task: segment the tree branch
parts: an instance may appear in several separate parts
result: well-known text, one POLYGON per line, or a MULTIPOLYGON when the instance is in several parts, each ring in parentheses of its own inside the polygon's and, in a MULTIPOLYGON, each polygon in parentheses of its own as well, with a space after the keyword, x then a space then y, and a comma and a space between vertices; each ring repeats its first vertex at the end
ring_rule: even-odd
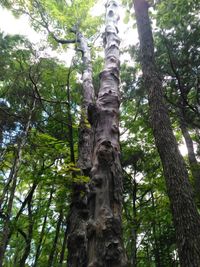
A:
MULTIPOLYGON (((47 31, 55 41, 62 44, 66 44, 77 43, 78 40, 76 39, 69 40, 65 39, 60 39, 56 36, 55 35, 49 28, 48 22, 46 21, 44 16, 42 12, 40 11, 42 7, 40 3, 39 2, 35 0, 36 6, 37 4, 38 11, 42 20, 43 23, 40 23, 40 25, 42 25, 47 31)), ((44 9, 43 10, 44 12, 44 9)))

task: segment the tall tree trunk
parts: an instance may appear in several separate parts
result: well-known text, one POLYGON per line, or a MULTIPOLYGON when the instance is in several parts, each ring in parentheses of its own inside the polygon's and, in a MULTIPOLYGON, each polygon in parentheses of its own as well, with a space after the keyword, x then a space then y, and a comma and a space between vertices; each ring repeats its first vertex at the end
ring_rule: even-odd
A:
POLYGON ((20 164, 21 153, 22 147, 20 143, 19 143, 17 148, 16 155, 14 159, 12 167, 8 178, 7 182, 4 187, 3 190, 2 194, 0 198, 0 209, 3 214, 3 208, 2 206, 6 195, 9 189, 9 187, 12 181, 13 181, 13 177, 15 177, 17 175, 20 164))
POLYGON ((117 1, 113 0, 107 2, 106 9, 106 26, 104 38, 105 54, 105 67, 103 71, 100 75, 100 88, 96 105, 89 105, 90 117, 89 117, 94 129, 94 141, 93 164, 91 172, 90 197, 89 201, 90 211, 90 218, 88 224, 88 267, 120 267, 125 266, 126 262, 123 248, 121 222, 122 190, 122 171, 120 162, 119 131, 119 106, 120 102, 119 95, 119 45, 120 41, 118 35, 117 23, 119 18, 118 7, 117 1))
MULTIPOLYGON (((154 218, 152 221, 152 226, 154 241, 154 246, 153 251, 155 259, 155 263, 156 267, 162 267, 162 265, 160 255, 160 248, 159 243, 157 238, 156 229, 156 221, 154 218)), ((153 192, 151 189, 151 198, 153 211, 156 213, 155 201, 153 192)))
POLYGON ((179 257, 181 266, 186 267, 196 267, 200 266, 200 218, 194 202, 192 189, 188 179, 188 173, 183 159, 178 149, 178 145, 173 133, 168 113, 164 99, 162 89, 162 82, 155 65, 154 47, 151 26, 148 11, 149 6, 147 1, 143 0, 134 0, 134 4, 137 24, 139 34, 141 53, 141 61, 143 74, 145 85, 148 91, 148 95, 150 111, 150 119, 156 144, 162 163, 167 187, 168 195, 170 200, 177 241, 179 257))
POLYGON ((15 191, 17 183, 17 177, 19 170, 22 158, 22 150, 26 143, 27 137, 30 129, 32 117, 34 111, 35 109, 36 101, 35 99, 30 110, 28 118, 23 135, 19 144, 16 157, 15 162, 11 171, 12 175, 10 176, 9 177, 9 181, 8 179, 9 184, 12 183, 11 187, 10 192, 6 214, 6 218, 4 222, 3 231, 1 236, 0 247, 0 267, 2 267, 3 263, 3 260, 6 249, 8 243, 9 235, 10 229, 9 231, 10 218, 12 213, 12 209, 15 191))
POLYGON ((59 266, 62 267, 63 262, 65 254, 67 242, 68 231, 67 226, 67 222, 66 224, 66 228, 64 234, 63 242, 62 245, 61 254, 60 252, 59 266))
MULTIPOLYGON (((87 194, 87 185, 83 184, 73 184, 72 201, 68 222, 68 240, 67 244, 68 250, 68 267, 87 267, 87 247, 86 224, 88 217, 87 194)), ((93 132, 88 121, 87 112, 89 104, 94 103, 94 91, 92 81, 92 75, 91 58, 90 51, 88 47, 87 41, 81 33, 77 33, 77 39, 79 40, 80 48, 82 52, 82 60, 84 69, 82 77, 83 81, 83 100, 81 120, 79 130, 79 148, 78 167, 81 169, 82 175, 88 176, 90 172, 91 166, 91 159, 93 136, 93 132)))
POLYGON ((79 32, 78 37, 80 41, 80 48, 82 52, 82 60, 84 68, 83 75, 82 73, 83 87, 83 95, 81 120, 79 130, 79 154, 78 165, 85 175, 89 175, 92 166, 92 162, 91 157, 92 159, 93 139, 93 130, 90 125, 88 121, 88 108, 90 104, 94 103, 95 99, 94 94, 94 89, 92 79, 92 75, 91 54, 90 49, 88 46, 88 42, 81 33, 80 34, 79 32))
POLYGON ((189 105, 188 100, 188 95, 191 89, 190 87, 186 87, 182 82, 181 76, 179 74, 176 67, 175 60, 173 54, 170 49, 170 44, 168 44, 168 39, 164 36, 163 35, 165 44, 167 50, 171 69, 177 81, 177 88, 179 91, 179 99, 178 104, 179 108, 177 114, 179 118, 180 127, 187 147, 188 152, 188 156, 190 168, 194 179, 194 189, 196 197, 196 199, 199 205, 200 199, 200 164, 197 162, 194 150, 193 142, 188 130, 188 120, 186 114, 186 107, 188 106, 191 108, 189 105))
POLYGON ((196 199, 199 206, 200 203, 200 165, 197 160, 196 157, 194 149, 193 141, 190 135, 188 128, 188 124, 185 119, 185 108, 183 103, 180 103, 181 106, 179 114, 180 120, 180 127, 185 141, 188 152, 188 158, 191 171, 192 175, 194 179, 194 188, 196 199))
POLYGON ((75 163, 74 147, 73 132, 73 125, 71 109, 71 105, 70 88, 70 83, 71 67, 68 72, 67 79, 67 86, 66 90, 67 98, 68 106, 67 104, 68 121, 68 130, 69 138, 70 154, 70 159, 72 163, 75 163))
POLYGON ((46 209, 46 211, 43 222, 42 227, 40 234, 40 236, 38 244, 36 249, 36 253, 34 262, 33 267, 34 267, 38 266, 38 262, 41 252, 42 243, 45 233, 46 226, 47 222, 48 214, 52 199, 53 195, 54 187, 52 187, 48 201, 46 209))
POLYGON ((33 194, 32 193, 31 198, 28 199, 28 218, 29 222, 28 231, 26 238, 26 244, 24 250, 24 252, 21 259, 20 260, 19 265, 20 267, 24 267, 29 254, 31 249, 31 244, 33 232, 33 226, 34 224, 32 212, 32 206, 31 201, 32 203, 32 198, 33 194))
POLYGON ((134 174, 134 178, 132 180, 132 210, 133 214, 132 223, 132 252, 131 263, 131 267, 137 267, 137 231, 138 227, 137 214, 137 209, 136 205, 137 199, 137 190, 136 173, 137 173, 135 169, 134 174))
POLYGON ((16 223, 22 213, 24 209, 28 202, 29 204, 30 200, 32 200, 33 195, 38 184, 35 180, 33 183, 33 184, 30 189, 29 192, 26 197, 22 203, 22 204, 19 210, 14 219, 15 223, 16 223))
POLYGON ((56 251, 57 244, 59 236, 61 224, 63 219, 63 210, 61 210, 59 216, 58 221, 56 227, 55 237, 54 238, 52 247, 50 253, 48 261, 48 267, 50 267, 54 266, 55 255, 56 251))

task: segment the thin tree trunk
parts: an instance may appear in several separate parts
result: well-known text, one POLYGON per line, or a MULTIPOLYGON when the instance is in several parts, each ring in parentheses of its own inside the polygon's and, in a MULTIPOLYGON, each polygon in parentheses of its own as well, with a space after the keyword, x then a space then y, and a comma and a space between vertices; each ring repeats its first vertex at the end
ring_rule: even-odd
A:
POLYGON ((31 248, 31 244, 33 232, 33 227, 34 223, 33 219, 31 203, 32 201, 32 199, 33 193, 30 198, 28 200, 28 214, 29 222, 28 233, 26 239, 26 243, 25 247, 24 252, 20 261, 19 264, 20 267, 24 267, 27 259, 29 255, 31 248))
POLYGON ((185 114, 185 108, 183 105, 182 108, 180 110, 180 115, 179 113, 180 119, 180 127, 185 141, 188 152, 188 158, 191 171, 192 175, 194 179, 194 188, 196 199, 198 204, 200 204, 200 165, 197 160, 196 157, 194 149, 193 141, 188 130, 188 125, 185 119, 184 112, 185 114))
POLYGON ((18 212, 14 219, 14 220, 16 223, 18 219, 22 213, 24 209, 27 204, 28 203, 29 203, 32 198, 36 188, 38 184, 37 182, 34 182, 30 190, 22 204, 19 211, 18 212))
POLYGON ((119 129, 119 106, 120 102, 119 93, 119 45, 120 41, 118 35, 117 23, 119 18, 118 7, 118 2, 112 0, 107 2, 106 9, 106 26, 104 38, 105 52, 105 67, 103 71, 100 75, 100 88, 96 105, 89 105, 90 119, 94 129, 94 141, 93 164, 91 172, 90 197, 89 201, 90 211, 90 219, 88 223, 88 267, 124 267, 126 263, 122 240, 121 217, 122 195, 122 171, 120 162, 119 129))
POLYGON ((64 237, 61 251, 59 262, 59 266, 62 267, 63 262, 65 254, 67 243, 67 238, 68 234, 67 223, 66 224, 66 228, 64 233, 64 237))
MULTIPOLYGON (((37 188, 38 184, 38 182, 34 181, 32 186, 29 191, 29 192, 26 197, 22 203, 22 204, 19 210, 16 215, 13 219, 13 223, 16 224, 25 207, 29 202, 32 198, 36 188, 37 188)), ((13 231, 9 231, 8 240, 7 238, 7 243, 9 243, 9 241, 13 233, 13 231)), ((42 168, 39 172, 37 177, 41 175, 42 173, 42 172, 45 168, 42 168)), ((47 168, 48 168, 52 165, 50 165, 47 168)))
POLYGON ((2 207, 3 201, 4 203, 5 196, 9 189, 10 184, 13 180, 13 176, 14 178, 18 172, 19 166, 20 164, 19 157, 21 153, 20 151, 22 148, 20 144, 18 144, 18 145, 15 158, 13 164, 13 165, 10 172, 6 185, 4 186, 2 194, 0 198, 0 210, 4 209, 2 207))
POLYGON ((63 210, 61 210, 59 215, 58 222, 57 222, 55 235, 52 247, 50 253, 48 261, 48 267, 50 267, 54 266, 55 256, 56 249, 59 235, 60 231, 61 224, 63 219, 63 210))
POLYGON ((149 254, 148 246, 146 246, 146 252, 147 258, 146 256, 147 260, 147 267, 151 267, 151 260, 152 262, 151 257, 149 254))
POLYGON ((17 177, 19 169, 21 164, 22 156, 22 150, 26 143, 27 138, 30 128, 33 113, 35 109, 36 101, 35 99, 32 106, 30 110, 27 122, 24 133, 18 147, 17 155, 15 161, 15 163, 11 171, 12 175, 8 180, 9 184, 12 182, 8 204, 6 218, 4 222, 3 232, 1 236, 0 249, 0 267, 2 267, 3 263, 3 260, 6 249, 8 243, 9 233, 10 232, 9 228, 10 218, 12 213, 12 209, 15 191, 17 183, 17 177))
MULTIPOLYGON (((162 265, 160 255, 160 248, 157 237, 156 232, 156 221, 154 218, 152 221, 153 236, 154 238, 154 245, 153 252, 154 250, 155 263, 156 267, 162 267, 162 265)), ((155 200, 154 199, 153 191, 151 191, 151 195, 152 205, 153 210, 156 214, 155 200)))
MULTIPOLYGON (((30 203, 28 202, 32 199, 33 195, 34 192, 37 186, 36 182, 35 184, 34 182, 27 196, 23 202, 20 208, 20 209, 17 214, 13 220, 14 224, 16 224, 25 207, 27 203, 30 203)), ((13 233, 14 228, 13 230, 9 230, 9 233, 7 239, 7 244, 8 244, 11 237, 13 233)))
POLYGON ((148 91, 148 95, 150 111, 150 117, 156 144, 162 163, 167 187, 168 195, 170 200, 174 225, 176 232, 177 243, 180 262, 182 267, 200 267, 200 217, 194 202, 192 189, 189 182, 187 170, 183 159, 178 149, 177 141, 174 136, 162 91, 162 82, 157 70, 156 69, 152 34, 148 12, 149 4, 144 0, 135 0, 134 3, 136 18, 139 35, 141 51, 141 61, 145 85, 148 91))
POLYGON ((42 228, 40 234, 40 238, 37 246, 35 258, 33 266, 34 267, 38 266, 38 262, 41 252, 42 242, 44 237, 46 225, 48 216, 49 208, 50 207, 53 195, 54 187, 52 187, 48 201, 46 209, 46 212, 42 226, 42 228))
POLYGON ((133 238, 132 241, 133 246, 132 249, 132 254, 131 263, 132 267, 137 267, 137 231, 138 227, 137 216, 137 210, 136 206, 137 194, 137 184, 135 179, 136 177, 136 171, 134 171, 134 177, 132 187, 132 202, 133 218, 132 237, 133 238))
POLYGON ((73 134, 73 124, 71 110, 71 105, 70 88, 70 81, 71 69, 69 69, 67 79, 67 89, 66 87, 67 100, 68 106, 67 104, 68 121, 68 126, 69 138, 70 154, 70 159, 72 163, 75 163, 74 147, 73 134))

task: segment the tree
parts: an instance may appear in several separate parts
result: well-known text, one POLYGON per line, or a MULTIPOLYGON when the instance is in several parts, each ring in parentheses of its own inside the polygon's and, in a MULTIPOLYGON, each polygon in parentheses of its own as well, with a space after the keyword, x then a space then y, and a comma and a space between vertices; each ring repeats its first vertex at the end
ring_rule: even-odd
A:
POLYGON ((194 1, 188 2, 177 2, 176 5, 172 4, 171 9, 169 3, 163 0, 162 4, 158 4, 157 7, 158 14, 156 15, 158 28, 155 35, 155 40, 157 49, 156 56, 164 81, 165 95, 170 106, 171 114, 176 113, 173 119, 176 120, 180 128, 186 144, 188 152, 188 161, 193 180, 195 196, 198 204, 200 195, 199 193, 200 187, 199 183, 200 179, 199 164, 196 155, 195 147, 194 143, 195 139, 195 135, 194 130, 199 128, 199 113, 198 109, 199 103, 198 75, 199 63, 198 52, 199 42, 196 38, 199 34, 199 21, 196 17, 196 11, 198 14, 199 8, 199 4, 194 1), (185 18, 183 22, 179 16, 173 16, 178 11, 185 18))
MULTIPOLYGON (((92 80, 92 74, 91 55, 87 39, 78 31, 77 35, 80 45, 79 49, 82 53, 82 61, 83 69, 82 74, 83 86, 82 84, 83 93, 82 91, 83 96, 81 108, 81 116, 79 128, 78 152, 78 162, 77 164, 81 171, 81 175, 88 177, 90 173, 92 165, 93 135, 93 130, 90 126, 88 119, 88 109, 89 105, 94 103, 94 90, 92 80)), ((67 236, 68 234, 68 266, 87 266, 88 259, 87 254, 87 222, 89 213, 88 204, 88 186, 84 183, 77 183, 73 183, 73 188, 71 204, 71 209, 69 214, 67 236)), ((76 176, 75 172, 73 176, 76 176)))
MULTIPOLYGON (((102 239, 97 239, 98 243, 96 247, 103 248, 105 243, 107 247, 101 256, 99 254, 97 260, 101 259, 101 266, 107 265, 120 266, 125 264, 125 259, 122 242, 121 220, 120 216, 121 212, 122 192, 122 176, 119 158, 119 140, 118 120, 119 98, 118 94, 119 74, 119 53, 118 49, 119 41, 115 24, 118 19, 118 14, 114 14, 115 10, 118 5, 116 1, 111 1, 107 4, 109 8, 106 32, 107 53, 106 64, 106 68, 102 74, 102 86, 100 90, 102 94, 98 99, 98 105, 93 105, 94 99, 92 80, 92 75, 89 51, 86 40, 80 31, 83 26, 76 17, 74 21, 70 19, 67 23, 71 31, 67 35, 67 39, 59 39, 50 28, 50 24, 52 24, 52 17, 58 20, 59 26, 63 27, 63 23, 57 13, 61 12, 62 7, 56 6, 58 12, 52 12, 53 2, 51 6, 45 2, 35 1, 29 6, 22 6, 18 10, 29 14, 32 20, 33 24, 46 29, 51 39, 61 44, 76 43, 78 50, 82 52, 83 72, 83 103, 80 128, 79 157, 79 165, 81 169, 81 174, 86 175, 90 173, 91 166, 93 165, 91 188, 98 174, 105 176, 101 178, 105 181, 101 192, 111 199, 97 207, 98 213, 102 216, 101 220, 107 220, 102 227, 109 227, 101 230, 104 235, 102 239), (108 148, 110 157, 110 162, 106 168, 108 173, 103 172, 104 164, 100 160, 100 154, 105 155, 108 148), (91 162, 92 140, 92 135, 94 131, 96 132, 95 139, 95 144, 94 162, 91 162), (95 113, 90 113, 98 109, 98 124, 94 120, 95 113), (105 131, 100 140, 97 133, 99 129, 105 131), (106 124, 103 118, 105 113, 109 121, 112 125, 106 124), (98 165, 99 160, 98 172, 96 174, 94 165, 98 165), (110 97, 114 101, 113 105, 109 105, 110 97), (87 119, 87 110, 89 106, 90 115, 87 119), (113 91, 106 87, 114 85, 113 91), (69 39, 72 35, 76 34, 74 39, 69 39), (103 108, 104 102, 108 107, 103 108), (88 121, 92 124, 91 130, 88 121), (106 131, 110 132, 107 138, 106 131), (106 239, 109 232, 109 240, 106 239), (101 214, 104 210, 105 214, 101 214), (107 255, 104 260, 105 253, 107 255), (116 32, 112 33, 113 29, 116 32), (106 96, 109 92, 109 97, 106 96), (114 20, 112 21, 113 14, 114 20), (111 127, 109 131, 108 127, 111 127)), ((84 183, 74 182, 73 185, 72 202, 70 214, 68 222, 68 251, 69 265, 76 266, 86 266, 88 260, 91 266, 94 259, 88 258, 86 254, 86 230, 85 215, 87 218, 87 206, 84 202, 86 191, 85 193, 84 183), (82 211, 85 206, 86 211, 82 211), (83 246, 81 244, 83 239, 83 246)), ((62 220, 61 211, 59 217, 53 244, 57 243, 62 220)), ((73 164, 75 158, 73 154, 73 133, 69 130, 70 142, 71 160, 73 164)), ((92 237, 91 224, 88 228, 89 238, 89 253, 91 256, 92 243, 90 239, 92 237)), ((50 253, 49 261, 49 265, 52 265, 54 260, 54 250, 56 246, 55 244, 50 253)), ((33 79, 33 84, 36 90, 36 96, 42 100, 36 84, 33 79)), ((68 7, 76 13, 77 6, 72 4, 68 7)), ((70 106, 68 107, 68 119, 71 126, 70 106)), ((77 174, 75 170, 72 175, 72 179, 77 179, 77 174)), ((69 86, 68 87, 68 105, 70 105, 69 86)), ((90 209, 91 217, 94 217, 93 209, 90 209)), ((90 198, 90 206, 92 206, 92 198, 90 198)), ((91 197, 95 192, 90 192, 91 197)), ((101 202, 102 196, 98 195, 101 202)), ((85 9, 85 4, 83 7, 83 14, 85 9)), ((104 163, 107 161, 105 157, 104 163)), ((83 19, 81 18, 83 24, 83 19)))
MULTIPOLYGON (((66 171, 65 179, 58 171, 58 161, 65 159, 66 165, 64 163, 62 168, 68 166, 69 152, 66 141, 64 141, 68 135, 68 124, 63 122, 67 120, 67 103, 65 100, 66 95, 62 88, 66 81, 65 75, 68 70, 62 65, 58 65, 54 60, 42 58, 35 60, 35 55, 33 50, 24 46, 24 41, 18 42, 18 38, 5 36, 0 44, 5 48, 1 50, 3 56, 6 55, 6 62, 1 61, 2 65, 1 86, 1 96, 7 105, 8 118, 14 118, 14 126, 9 128, 9 136, 7 127, 3 132, 3 142, 1 150, 5 150, 1 163, 1 229, 6 230, 1 232, 1 248, 2 254, 1 261, 6 265, 19 264, 23 266, 27 260, 34 256, 34 252, 36 252, 36 264, 41 265, 46 264, 44 257, 45 247, 48 247, 45 254, 50 253, 49 245, 56 235, 53 229, 56 223, 56 215, 62 210, 65 215, 67 212, 68 198, 69 190, 66 185, 71 177, 71 171, 66 171), (52 230, 48 240, 44 237, 40 240, 37 233, 39 228, 43 222, 43 216, 48 216, 43 228, 43 233, 47 233, 49 225, 52 230), (51 190, 51 202, 47 205, 46 194, 51 190), (34 251, 32 244, 35 244, 39 252, 34 251), (12 66, 12 73, 4 70, 12 66), (32 103, 36 103, 37 109, 32 109, 32 103), (5 248, 9 243, 9 246, 5 254, 5 248), (17 241, 20 245, 16 248, 17 241), (52 200, 52 195, 56 198, 52 200), (56 136, 61 139, 55 139, 56 136), (41 252, 41 245, 43 249, 41 252)), ((72 85, 76 87, 74 76, 71 76, 72 85)), ((52 259, 56 262, 58 256, 55 252, 52 259)), ((59 246, 59 242, 54 242, 57 247, 59 246)), ((66 221, 66 215, 62 218, 66 221)), ((62 227, 59 234, 63 231, 62 227)))
POLYGON ((118 5, 117 1, 108 1, 106 5, 106 25, 104 38, 105 54, 105 66, 103 71, 100 75, 100 87, 96 104, 89 106, 89 120, 94 130, 94 144, 91 177, 89 200, 90 216, 88 224, 88 266, 125 266, 126 262, 122 242, 121 216, 122 194, 122 173, 120 161, 119 134, 119 46, 120 41, 117 35, 118 31, 117 24, 119 17, 118 5))
MULTIPOLYGON (((183 121, 192 140, 198 142, 198 127, 199 123, 198 110, 199 36, 198 13, 199 5, 196 0, 171 0, 155 1, 156 12, 152 12, 157 25, 154 29, 155 55, 152 46, 152 38, 148 19, 145 27, 148 49, 139 50, 139 44, 134 45, 122 52, 129 53, 133 61, 125 60, 120 69, 121 84, 119 93, 119 41, 117 25, 118 14, 121 10, 116 0, 107 2, 106 30, 104 34, 105 64, 103 68, 103 59, 93 44, 99 34, 100 20, 91 16, 90 9, 96 1, 90 0, 63 1, 47 0, 7 0, 0 3, 10 8, 16 16, 27 14, 35 30, 43 33, 47 40, 44 46, 59 51, 70 51, 74 47, 75 55, 69 65, 46 54, 39 43, 35 46, 22 37, 0 35, 0 123, 0 192, 1 196, 0 229, 8 229, 5 253, 1 260, 5 266, 40 266, 44 267, 81 266, 126 266, 125 248, 129 267, 159 266, 166 267, 179 266, 172 215, 168 195, 171 200, 177 234, 191 240, 198 232, 188 231, 185 222, 190 226, 198 221, 187 179, 183 162, 177 154, 177 147, 166 114, 163 98, 166 98, 173 131, 178 142, 182 142, 182 135, 179 127, 183 121), (165 183, 159 152, 162 159, 171 168, 165 168, 165 177, 169 170, 177 179, 167 178, 167 187, 165 183), (33 102, 35 107, 31 117, 29 130, 22 148, 18 147, 23 138, 33 102), (148 74, 146 81, 141 76, 141 68, 139 62, 141 58, 147 59, 143 65, 144 73, 148 74), (162 149, 156 150, 153 133, 156 137, 158 146, 162 140, 162 149), (175 216, 182 201, 183 215, 175 216), (154 132, 150 128, 149 112, 153 120, 154 132), (150 113, 147 96, 148 85, 150 94, 150 113), (160 111, 158 116, 153 108, 155 103, 160 111), (174 151, 166 149, 166 145, 173 144, 174 151), (12 202, 12 208, 8 215, 8 202, 12 202), (182 171, 174 172, 176 166, 182 167, 182 171), (196 220, 189 220, 187 210, 196 220), (160 124, 166 132, 158 131, 160 124), (121 132, 121 140, 119 144, 119 124, 121 132), (176 218, 183 221, 184 215, 184 223, 177 223, 176 218), (169 152, 177 166, 170 160, 169 152), (122 194, 122 179, 125 186, 122 194), (164 82, 159 81, 162 74, 164 82), (14 168, 16 160, 19 166, 14 168), (20 151, 21 159, 17 160, 20 151), (121 103, 119 121, 119 105, 121 103), (164 92, 160 94, 161 86, 164 92), (122 240, 122 225, 124 246, 122 240), (167 136, 169 143, 165 142, 167 136), (186 199, 190 201, 190 207, 186 199)), ((144 6, 142 19, 148 16, 148 8, 144 6)), ((132 2, 123 0, 130 6, 126 16, 130 16, 132 2)), ((191 174, 194 169, 188 163, 187 167, 191 174)), ((183 243, 185 250, 192 243, 183 243)), ((198 164, 198 149, 195 155, 198 164)), ((142 5, 145 1, 135 1, 142 5)), ((192 174, 189 181, 193 183, 192 174)))
POLYGON ((155 62, 153 39, 148 12, 149 4, 144 0, 135 0, 134 5, 138 30, 140 42, 142 71, 145 85, 148 91, 148 97, 149 103, 151 124, 157 148, 162 162, 167 188, 168 194, 171 204, 174 226, 175 226, 178 249, 181 266, 198 266, 200 263, 200 218, 193 199, 193 195, 184 161, 179 152, 176 140, 173 134, 169 117, 163 95, 162 88, 162 82, 157 70, 155 62))

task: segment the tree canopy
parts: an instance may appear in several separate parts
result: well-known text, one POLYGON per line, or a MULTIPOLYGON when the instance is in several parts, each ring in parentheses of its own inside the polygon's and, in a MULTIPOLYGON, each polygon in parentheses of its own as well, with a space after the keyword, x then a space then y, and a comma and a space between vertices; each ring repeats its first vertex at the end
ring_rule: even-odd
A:
MULTIPOLYGON (((112 180, 111 187, 115 186, 113 197, 110 197, 112 189, 104 185, 109 195, 114 217, 121 210, 120 203, 120 178, 123 182, 122 215, 123 244, 118 231, 114 250, 116 254, 107 257, 122 257, 121 267, 126 260, 129 267, 163 267, 182 266, 177 244, 177 230, 175 226, 169 189, 164 178, 162 157, 155 146, 155 132, 152 128, 152 111, 148 104, 150 98, 141 62, 145 57, 139 44, 121 48, 120 88, 120 97, 118 91, 118 73, 119 61, 117 57, 119 41, 117 28, 109 29, 118 19, 115 15, 115 1, 108 1, 110 5, 106 19, 97 16, 91 11, 97 1, 89 0, 60 1, 50 0, 1 0, 1 6, 11 11, 18 19, 22 15, 29 16, 30 26, 44 37, 46 43, 34 44, 27 37, 0 32, 0 248, 0 266, 26 266, 57 267, 66 266, 74 250, 72 237, 73 227, 79 227, 89 234, 79 235, 79 242, 84 255, 85 238, 89 240, 88 247, 94 247, 93 240, 90 236, 93 230, 86 213, 102 200, 100 195, 98 202, 91 200, 93 191, 97 196, 102 184, 100 174, 108 169, 104 166, 111 166, 108 178, 112 180), (111 146, 106 140, 107 136, 116 144, 116 151, 110 154, 115 158, 112 166, 107 163, 99 163, 105 155, 98 150, 98 143, 104 142, 108 160, 111 146), (47 46, 59 53, 75 51, 71 62, 65 62, 44 52, 47 46), (109 76, 109 86, 105 84, 104 78, 109 76), (120 118, 118 124, 118 108, 120 100, 120 118), (102 99, 112 93, 114 98, 102 99), (90 208, 86 208, 86 199, 88 199, 90 208), (120 135, 120 152, 118 144, 118 135, 120 135), (105 46, 105 57, 103 53, 103 42, 105 46), (106 31, 102 34, 105 23, 106 31), (87 220, 87 227, 82 227, 87 220), (80 223, 76 222, 77 215, 80 223), (88 151, 84 156, 83 151, 88 151)), ((200 3, 196 0, 176 0, 148 1, 142 0, 148 7, 154 43, 156 74, 162 86, 163 98, 167 108, 173 132, 179 146, 184 143, 187 152, 184 156, 184 163, 189 175, 189 182, 194 193, 192 197, 199 213, 200 203, 200 42, 200 21, 199 17, 200 3)), ((133 25, 129 35, 136 26, 137 15, 134 10, 134 1, 123 0, 119 12, 127 23, 133 25)), ((112 224, 105 236, 111 239, 116 224, 113 218, 112 224)), ((102 238, 101 248, 110 243, 102 238)), ((152 58, 147 48, 146 57, 152 58)), ((94 208, 92 217, 96 217, 94 208)))

